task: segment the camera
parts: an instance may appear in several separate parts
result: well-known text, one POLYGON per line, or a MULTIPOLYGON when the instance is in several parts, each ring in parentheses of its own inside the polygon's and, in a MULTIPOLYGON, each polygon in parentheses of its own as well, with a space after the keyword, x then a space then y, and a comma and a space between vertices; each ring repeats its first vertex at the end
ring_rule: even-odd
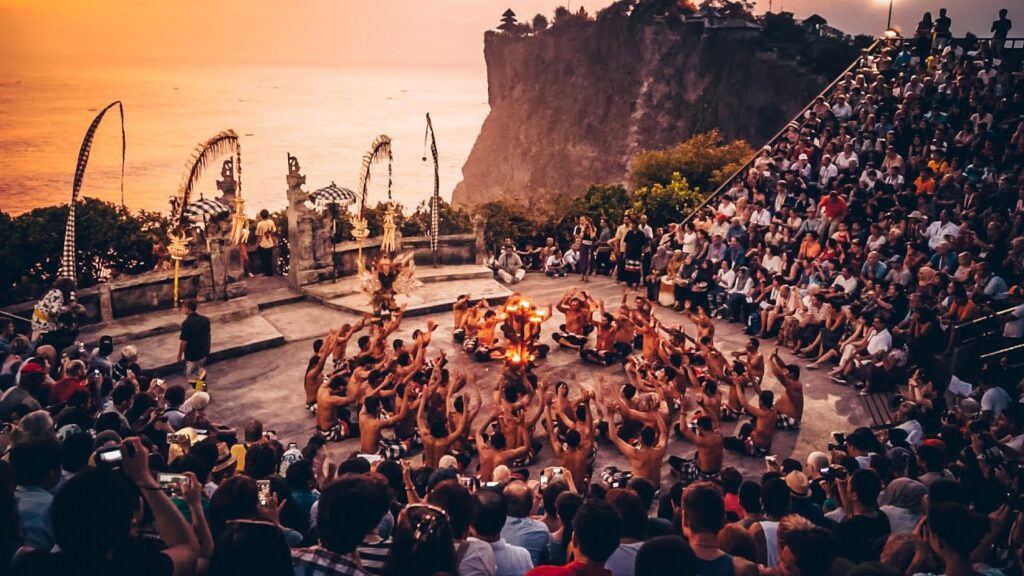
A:
POLYGON ((110 467, 119 467, 123 461, 123 454, 121 446, 112 447, 100 450, 96 453, 97 462, 110 467))
POLYGON ((159 484, 161 488, 168 496, 179 497, 182 495, 182 486, 187 480, 186 476, 181 474, 163 473, 158 473, 157 478, 159 484))

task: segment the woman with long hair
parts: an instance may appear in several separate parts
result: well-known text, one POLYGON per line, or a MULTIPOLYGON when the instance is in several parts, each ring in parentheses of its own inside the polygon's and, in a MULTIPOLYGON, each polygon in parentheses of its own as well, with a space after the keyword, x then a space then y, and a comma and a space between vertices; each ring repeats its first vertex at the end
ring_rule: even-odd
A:
POLYGON ((443 509, 427 504, 412 504, 403 509, 397 520, 393 533, 393 542, 390 553, 384 565, 384 576, 428 576, 440 574, 457 575, 457 562, 452 532, 448 515, 443 509))
POLYGON ((594 244, 597 239, 597 230, 592 221, 586 216, 580 216, 578 222, 573 231, 573 236, 580 241, 578 268, 581 276, 581 282, 588 282, 591 270, 591 266, 594 244))

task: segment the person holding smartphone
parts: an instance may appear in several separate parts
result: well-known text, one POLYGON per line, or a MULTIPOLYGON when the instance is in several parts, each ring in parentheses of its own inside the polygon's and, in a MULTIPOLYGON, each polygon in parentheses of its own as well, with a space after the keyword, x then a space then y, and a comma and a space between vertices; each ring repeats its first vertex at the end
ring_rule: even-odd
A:
POLYGON ((200 552, 199 544, 195 532, 160 486, 149 470, 149 455, 139 438, 127 438, 122 446, 121 472, 109 467, 89 468, 68 480, 54 497, 51 516, 59 552, 35 550, 19 555, 14 563, 12 573, 17 576, 34 576, 64 574, 100 574, 111 576, 143 574, 158 576, 178 576, 191 574, 200 552), (132 534, 133 516, 139 505, 130 484, 134 485, 150 510, 159 534, 167 547, 156 553, 152 548, 137 545, 132 534))

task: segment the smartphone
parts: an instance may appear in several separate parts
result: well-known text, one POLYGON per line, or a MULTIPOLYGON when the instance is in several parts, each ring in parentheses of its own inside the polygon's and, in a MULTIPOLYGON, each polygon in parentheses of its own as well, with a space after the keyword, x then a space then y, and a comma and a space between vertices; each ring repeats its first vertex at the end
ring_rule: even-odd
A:
POLYGON ((478 481, 476 477, 470 476, 464 476, 460 475, 458 478, 459 482, 465 487, 470 490, 474 490, 476 488, 478 481))
POLYGON ((190 445, 190 441, 187 434, 174 433, 176 434, 170 434, 166 437, 169 444, 175 444, 190 445))
POLYGON ((486 488, 497 488, 501 486, 500 482, 491 481, 493 482, 488 482, 484 484, 485 489, 486 488))
POLYGON ((117 446, 109 448, 103 449, 97 452, 97 460, 104 465, 115 467, 120 466, 123 460, 123 453, 120 446, 117 446))
POLYGON ((363 458, 368 461, 371 465, 377 462, 383 461, 384 457, 378 454, 372 454, 358 453, 355 457, 363 458))
POLYGON ((257 480, 259 506, 267 506, 270 501, 270 495, 271 493, 269 480, 257 480))
POLYGON ((176 496, 180 497, 182 494, 182 487, 188 478, 184 474, 158 473, 157 478, 159 485, 168 496, 176 496))
POLYGON ((554 476, 562 476, 563 474, 563 468, 561 467, 553 467, 549 470, 551 470, 551 475, 554 476))
POLYGON ((541 489, 545 489, 548 485, 549 481, 548 475, 546 474, 541 474, 539 482, 540 482, 540 485, 541 489))
POLYGON ((764 461, 769 465, 773 466, 777 465, 777 456, 771 455, 764 457, 764 461))

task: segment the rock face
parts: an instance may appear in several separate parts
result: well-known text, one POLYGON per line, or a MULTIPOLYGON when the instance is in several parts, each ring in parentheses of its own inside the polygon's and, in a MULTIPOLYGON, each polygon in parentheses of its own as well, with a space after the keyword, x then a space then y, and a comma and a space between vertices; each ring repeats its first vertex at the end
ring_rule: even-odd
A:
POLYGON ((454 190, 453 203, 464 208, 500 199, 529 201, 531 210, 542 213, 583 193, 590 183, 622 183, 627 177, 629 159, 639 150, 669 147, 696 133, 717 127, 725 138, 744 138, 756 147, 769 138, 826 85, 829 79, 811 74, 794 63, 759 50, 757 34, 724 31, 705 34, 701 25, 676 21, 637 24, 624 15, 610 15, 591 22, 569 22, 529 37, 487 31, 485 43, 490 111, 463 170, 464 179, 454 190))

